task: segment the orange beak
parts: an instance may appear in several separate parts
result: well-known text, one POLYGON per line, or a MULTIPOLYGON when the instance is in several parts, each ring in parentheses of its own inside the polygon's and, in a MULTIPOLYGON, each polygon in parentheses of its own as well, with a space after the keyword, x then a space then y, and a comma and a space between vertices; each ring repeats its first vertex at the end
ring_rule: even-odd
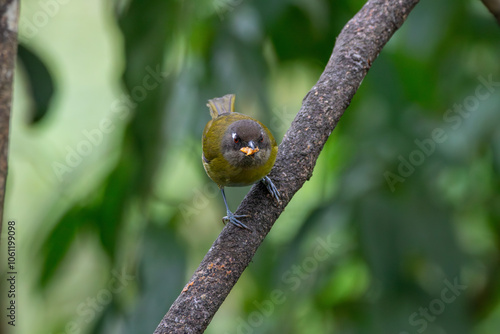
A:
POLYGON ((258 152, 259 150, 259 148, 257 147, 253 149, 249 147, 244 147, 239 150, 241 151, 247 155, 247 156, 252 155, 258 152))

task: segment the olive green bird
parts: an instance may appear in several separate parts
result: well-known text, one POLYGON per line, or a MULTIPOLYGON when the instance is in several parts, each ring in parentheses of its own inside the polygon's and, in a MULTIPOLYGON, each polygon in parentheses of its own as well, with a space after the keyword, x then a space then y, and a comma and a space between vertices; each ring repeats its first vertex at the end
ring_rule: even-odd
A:
POLYGON ((246 115, 234 112, 235 94, 229 94, 222 97, 211 99, 207 103, 212 119, 205 126, 202 138, 202 160, 206 173, 220 188, 228 214, 223 219, 224 223, 228 221, 239 227, 249 229, 246 225, 241 222, 240 218, 248 217, 248 215, 234 215, 229 209, 223 187, 247 186, 260 181, 265 185, 272 196, 279 201, 280 197, 279 192, 271 180, 267 175, 274 165, 278 149, 276 141, 267 127, 257 120, 246 115))

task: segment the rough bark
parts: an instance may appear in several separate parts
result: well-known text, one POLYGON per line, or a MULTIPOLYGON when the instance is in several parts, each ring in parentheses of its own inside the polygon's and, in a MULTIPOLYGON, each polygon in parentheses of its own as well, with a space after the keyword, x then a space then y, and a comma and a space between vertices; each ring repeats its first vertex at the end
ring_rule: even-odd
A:
POLYGON ((12 96, 12 88, 14 73, 14 68, 17 51, 18 2, 18 0, 0 0, 0 234, 2 230, 2 226, 8 164, 9 127, 12 96))
POLYGON ((361 10, 347 23, 338 37, 332 54, 326 67, 316 84, 305 97, 301 108, 284 137, 280 146, 276 163, 269 176, 282 194, 282 201, 279 205, 275 203, 263 185, 259 183, 252 188, 240 205, 235 214, 247 214, 252 217, 245 218, 245 224, 254 230, 253 232, 227 224, 204 258, 199 267, 156 329, 155 334, 172 333, 203 333, 216 312, 235 284, 275 222, 293 196, 312 175, 316 161, 327 139, 336 126, 375 59, 396 30, 400 27, 419 0, 369 0, 361 10))

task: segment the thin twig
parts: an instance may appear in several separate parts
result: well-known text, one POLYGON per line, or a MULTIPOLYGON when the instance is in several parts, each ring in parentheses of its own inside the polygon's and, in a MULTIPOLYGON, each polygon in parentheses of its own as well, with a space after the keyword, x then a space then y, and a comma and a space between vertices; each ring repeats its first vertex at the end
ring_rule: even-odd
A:
POLYGON ((12 92, 15 62, 17 51, 17 36, 19 5, 18 0, 0 0, 0 235, 2 230, 2 224, 4 209, 4 199, 5 195, 8 166, 8 156, 9 128, 12 97, 12 92))

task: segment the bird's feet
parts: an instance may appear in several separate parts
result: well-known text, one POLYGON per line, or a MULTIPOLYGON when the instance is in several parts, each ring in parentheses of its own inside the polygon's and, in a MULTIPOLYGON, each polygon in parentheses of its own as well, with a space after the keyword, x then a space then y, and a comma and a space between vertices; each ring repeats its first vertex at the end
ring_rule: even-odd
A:
POLYGON ((252 230, 244 224, 238 220, 238 218, 242 218, 249 217, 249 215, 234 215, 231 211, 227 210, 227 216, 224 216, 222 219, 224 223, 228 222, 228 221, 237 226, 237 227, 244 228, 248 230, 252 230))
POLYGON ((268 176, 265 176, 261 181, 266 187, 270 194, 279 202, 280 202, 280 194, 278 190, 271 180, 268 176))

